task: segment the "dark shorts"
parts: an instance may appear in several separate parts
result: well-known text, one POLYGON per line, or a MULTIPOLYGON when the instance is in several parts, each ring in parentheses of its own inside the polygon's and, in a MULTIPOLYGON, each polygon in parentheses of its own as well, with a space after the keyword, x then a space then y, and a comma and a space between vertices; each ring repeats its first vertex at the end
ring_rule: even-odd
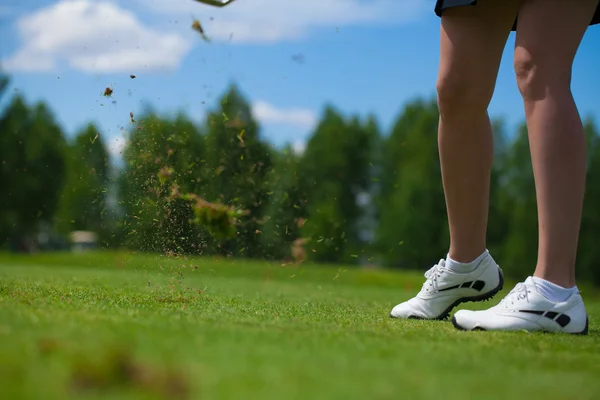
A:
MULTIPOLYGON (((435 9, 435 13, 440 18, 444 10, 452 7, 467 6, 474 6, 477 4, 477 0, 436 0, 435 9)), ((600 4, 596 10, 591 22, 590 25, 594 25, 600 23, 600 4)), ((516 20, 512 28, 512 31, 516 31, 516 20)), ((503 1, 499 0, 497 1, 503 1)))

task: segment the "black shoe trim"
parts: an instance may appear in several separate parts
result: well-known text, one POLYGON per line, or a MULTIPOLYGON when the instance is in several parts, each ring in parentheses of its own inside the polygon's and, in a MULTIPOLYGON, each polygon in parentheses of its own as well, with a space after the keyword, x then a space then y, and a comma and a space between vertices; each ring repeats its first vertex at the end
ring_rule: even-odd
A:
POLYGON ((571 319, 568 315, 562 314, 554 321, 556 322, 563 328, 570 323, 571 319))
MULTIPOLYGON (((454 308, 462 303, 471 302, 480 302, 487 301, 493 298, 497 293, 503 289, 504 281, 503 275, 501 270, 498 271, 499 277, 499 283, 497 287, 489 292, 484 294, 475 296, 462 298, 458 299, 453 303, 446 309, 437 317, 433 318, 424 318, 417 316, 412 315, 407 317, 408 319, 431 320, 446 320, 449 316, 450 313, 454 308)), ((390 314, 390 318, 397 318, 395 317, 390 314)))
POLYGON ((476 281, 472 284, 471 288, 477 290, 477 291, 481 291, 484 287, 486 282, 479 280, 477 281, 476 281))
POLYGON ((551 319, 557 318, 555 317, 560 313, 549 311, 545 313, 545 317, 547 317, 551 319))
POLYGON ((449 287, 437 290, 440 292, 460 288, 471 288, 475 290, 480 291, 485 287, 485 282, 480 280, 476 280, 478 281, 471 281, 465 282, 459 285, 456 285, 449 287))
MULTIPOLYGON (((453 316, 452 319, 452 323, 455 328, 462 331, 466 331, 468 330, 464 328, 458 324, 455 318, 455 316, 453 316)), ((473 331, 487 331, 485 328, 477 327, 473 329, 471 330, 473 331)))
POLYGON ((451 323, 452 321, 453 326, 457 329, 461 331, 466 331, 466 329, 459 325, 456 320, 455 316, 452 316, 451 323))
POLYGON ((523 310, 519 310, 519 312, 533 314, 543 316, 554 321, 563 328, 570 323, 571 319, 568 315, 560 313, 550 311, 530 310, 525 309, 523 310))
POLYGON ((519 310, 519 312, 532 314, 539 315, 543 315, 544 313, 544 311, 534 310, 519 310))
POLYGON ((586 335, 588 334, 589 324, 589 319, 586 315, 586 323, 584 328, 581 332, 573 333, 573 335, 586 335))

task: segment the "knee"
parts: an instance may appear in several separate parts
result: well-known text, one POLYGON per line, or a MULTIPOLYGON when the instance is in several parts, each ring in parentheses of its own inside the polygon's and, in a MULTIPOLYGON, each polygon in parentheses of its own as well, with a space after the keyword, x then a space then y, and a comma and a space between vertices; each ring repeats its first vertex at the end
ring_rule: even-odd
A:
POLYGON ((466 68, 457 67, 439 73, 436 85, 438 108, 442 118, 459 118, 463 116, 467 118, 478 112, 486 112, 492 96, 493 90, 493 84, 486 84, 477 79, 477 75, 472 73, 466 68))
POLYGON ((561 60, 539 57, 535 57, 528 51, 520 47, 515 50, 514 61, 514 68, 518 87, 525 103, 538 101, 544 99, 550 95, 558 93, 559 95, 570 91, 571 75, 571 65, 564 65, 561 60))

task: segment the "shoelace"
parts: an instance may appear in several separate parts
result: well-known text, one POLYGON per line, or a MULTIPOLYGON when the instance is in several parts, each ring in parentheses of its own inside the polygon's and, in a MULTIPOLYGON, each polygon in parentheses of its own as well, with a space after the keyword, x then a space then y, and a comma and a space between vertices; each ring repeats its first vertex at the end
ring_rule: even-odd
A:
POLYGON ((506 306, 509 301, 512 306, 517 300, 526 300, 528 303, 528 294, 530 292, 527 286, 523 283, 518 283, 508 294, 505 298, 501 300, 500 304, 504 304, 506 306))
POLYGON ((424 277, 427 279, 423 286, 422 290, 428 291, 429 287, 433 287, 435 291, 437 288, 437 280, 441 275, 443 271, 441 268, 443 268, 445 264, 445 260, 441 259, 438 264, 436 264, 431 268, 424 273, 424 277))

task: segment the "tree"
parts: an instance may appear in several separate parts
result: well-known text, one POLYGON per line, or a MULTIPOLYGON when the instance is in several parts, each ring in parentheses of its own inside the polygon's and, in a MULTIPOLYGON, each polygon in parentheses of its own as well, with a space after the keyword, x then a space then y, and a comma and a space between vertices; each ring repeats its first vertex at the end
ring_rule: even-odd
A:
POLYGON ((494 137, 494 161, 492 167, 490 179, 490 195, 487 237, 488 248, 492 254, 501 254, 504 250, 504 243, 508 235, 509 225, 510 205, 510 198, 507 193, 511 191, 506 187, 507 183, 506 180, 509 158, 511 154, 505 131, 505 125, 503 119, 496 119, 492 121, 492 130, 494 137))
POLYGON ((531 268, 536 265, 538 241, 538 225, 535 183, 531 161, 527 127, 524 122, 521 126, 506 158, 502 174, 504 182, 503 187, 504 196, 503 215, 507 222, 507 233, 502 251, 504 263, 503 270, 512 277, 518 279, 523 279, 531 268))
POLYGON ((102 137, 96 127, 90 124, 76 135, 73 141, 68 147, 66 164, 67 166, 66 181, 62 191, 56 225, 61 233, 66 234, 74 230, 89 230, 100 234, 100 239, 105 240, 108 233, 106 224, 106 205, 109 176, 109 156, 102 137))
POLYGON ((361 230, 361 222, 365 211, 358 201, 358 197, 370 191, 372 182, 374 150, 379 136, 376 125, 370 120, 364 125, 356 115, 347 120, 329 105, 324 111, 322 118, 309 141, 301 162, 300 171, 306 182, 308 219, 303 227, 303 236, 309 239, 307 246, 311 249, 310 254, 315 261, 328 262, 354 262, 362 247, 361 230))
POLYGON ((203 187, 204 139, 197 127, 183 115, 178 115, 174 119, 162 118, 154 114, 150 113, 143 116, 134 124, 131 136, 123 153, 124 166, 119 179, 119 189, 121 209, 123 214, 121 229, 126 237, 126 246, 143 251, 174 253, 203 253, 206 249, 206 233, 192 222, 194 215, 190 204, 180 199, 173 200, 161 188, 158 175, 161 171, 172 170, 172 180, 179 190, 186 193, 201 193, 203 187))
POLYGON ((579 240, 576 271, 578 278, 589 280, 595 284, 600 284, 600 271, 597 266, 597 261, 600 256, 600 248, 597 244, 597 233, 600 227, 600 210, 598 207, 600 200, 600 135, 593 119, 588 118, 584 124, 588 145, 588 165, 586 181, 586 191, 579 240))
POLYGON ((8 87, 10 81, 8 76, 0 72, 0 99, 5 92, 7 87, 8 87))
POLYGON ((66 144, 61 130, 55 122, 50 110, 42 103, 36 104, 33 108, 29 108, 21 96, 15 96, 0 119, 0 186, 2 190, 0 197, 0 243, 12 238, 13 247, 21 247, 25 238, 38 232, 44 224, 49 225, 56 211, 65 173, 65 150, 66 144))
POLYGON ((268 185, 268 205, 265 212, 266 218, 261 237, 264 256, 268 258, 283 259, 292 257, 291 248, 296 240, 301 238, 301 226, 307 215, 306 205, 307 201, 306 194, 306 182, 299 169, 301 156, 295 153, 289 145, 280 154, 276 153, 273 162, 273 166, 266 180, 268 185))
POLYGON ((228 255, 240 255, 248 257, 258 257, 262 255, 260 233, 264 219, 264 213, 267 206, 268 188, 266 180, 272 165, 272 150, 261 138, 258 124, 252 116, 250 106, 234 84, 220 100, 220 108, 208 114, 208 133, 206 137, 206 162, 203 168, 203 176, 206 184, 204 193, 208 201, 216 202, 246 210, 248 214, 240 220, 235 239, 221 240, 216 244, 222 253, 228 255))
POLYGON ((360 248, 356 250, 358 254, 362 255, 362 259, 371 262, 374 258, 374 252, 376 252, 377 246, 374 240, 378 222, 378 210, 376 202, 377 197, 381 188, 379 179, 382 173, 381 164, 381 158, 383 150, 384 141, 381 135, 379 126, 374 115, 369 115, 363 127, 367 135, 371 138, 370 143, 370 158, 367 168, 368 172, 366 173, 368 181, 366 181, 362 192, 358 194, 357 201, 360 211, 360 215, 357 222, 361 244, 360 248))
POLYGON ((396 123, 390 136, 387 140, 382 158, 383 170, 381 176, 382 185, 378 201, 380 223, 377 230, 377 243, 386 264, 408 268, 419 269, 428 268, 432 260, 432 255, 439 254, 441 258, 448 248, 448 233, 446 212, 437 147, 438 110, 435 101, 415 100, 406 106, 396 123))

